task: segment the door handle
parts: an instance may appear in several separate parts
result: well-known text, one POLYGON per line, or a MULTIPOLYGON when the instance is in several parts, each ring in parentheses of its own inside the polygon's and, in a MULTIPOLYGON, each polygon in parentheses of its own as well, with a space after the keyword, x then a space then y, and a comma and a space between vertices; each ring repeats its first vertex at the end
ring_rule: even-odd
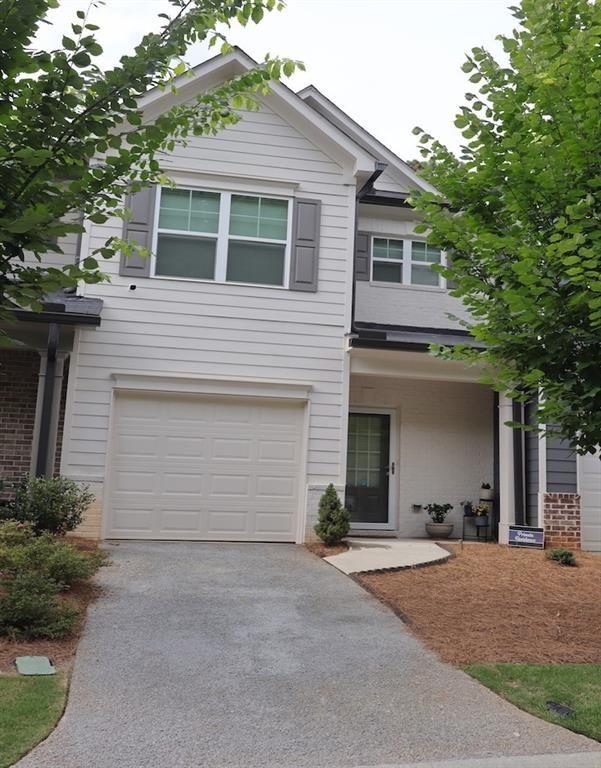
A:
POLYGON ((387 469, 387 474, 394 475, 395 473, 395 462, 393 461, 387 469))

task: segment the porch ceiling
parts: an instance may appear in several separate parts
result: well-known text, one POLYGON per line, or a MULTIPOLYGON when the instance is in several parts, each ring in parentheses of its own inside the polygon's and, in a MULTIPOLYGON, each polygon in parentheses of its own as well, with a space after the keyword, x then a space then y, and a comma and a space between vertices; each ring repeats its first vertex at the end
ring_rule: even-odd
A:
POLYGON ((354 347, 350 349, 351 375, 361 375, 413 379, 479 383, 484 371, 479 367, 471 367, 459 362, 440 359, 427 352, 419 352, 399 350, 358 348, 354 347))

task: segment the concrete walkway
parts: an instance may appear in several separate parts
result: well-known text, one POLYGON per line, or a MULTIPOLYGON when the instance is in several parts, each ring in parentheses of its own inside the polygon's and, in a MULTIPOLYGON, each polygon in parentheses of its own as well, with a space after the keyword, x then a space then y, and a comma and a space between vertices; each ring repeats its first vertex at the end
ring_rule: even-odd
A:
MULTIPOLYGON (((66 714, 53 734, 18 765, 22 768, 303 768, 396 766, 418 761, 564 753, 565 767, 575 768, 601 745, 522 713, 452 667, 440 663, 414 639, 392 613, 352 581, 301 547, 292 545, 160 543, 147 542, 110 547, 115 564, 101 573, 105 594, 93 605, 77 657, 66 714)), ((547 768, 558 763, 528 763, 518 757, 509 765, 547 768)))
POLYGON ((402 540, 391 538, 350 538, 346 540, 350 547, 348 551, 323 558, 345 574, 359 573, 380 570, 397 570, 425 565, 443 561, 450 557, 450 553, 431 540, 402 540))

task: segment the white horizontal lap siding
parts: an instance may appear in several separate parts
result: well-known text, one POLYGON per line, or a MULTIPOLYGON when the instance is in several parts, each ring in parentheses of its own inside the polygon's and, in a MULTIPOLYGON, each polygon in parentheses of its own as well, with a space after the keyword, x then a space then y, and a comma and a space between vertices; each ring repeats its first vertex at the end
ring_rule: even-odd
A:
MULTIPOLYGON (((469 320, 469 314, 459 300, 449 295, 446 290, 421 286, 409 286, 390 283, 373 283, 369 280, 356 282, 356 301, 355 320, 390 325, 399 325, 441 328, 463 328, 458 320, 469 320), (457 320, 449 318, 449 314, 455 316, 457 320)), ((394 238, 411 239, 422 239, 423 235, 416 236, 414 232, 415 221, 400 217, 372 216, 360 215, 358 229, 363 232, 394 238)))
MULTIPOLYGON (((338 481, 343 429, 344 335, 348 312, 348 296, 354 212, 354 190, 344 170, 294 128, 265 107, 258 113, 247 113, 241 122, 214 137, 193 139, 187 148, 179 147, 163 162, 164 169, 185 169, 192 182, 211 190, 210 172, 242 179, 247 194, 252 194, 248 176, 288 182, 296 197, 321 200, 319 275, 318 291, 305 293, 274 288, 167 279, 121 277, 116 259, 101 265, 111 276, 111 283, 86 287, 86 295, 103 298, 102 326, 94 330, 81 329, 74 354, 77 372, 71 399, 69 437, 63 455, 63 471, 77 478, 104 479, 113 372, 121 370, 152 374, 174 374, 308 382, 312 385, 308 437, 308 482, 315 483, 338 481), (128 290, 131 283, 136 283, 136 291, 128 290)), ((122 224, 118 219, 90 227, 89 249, 100 247, 111 235, 121 236, 122 224)), ((282 194, 274 184, 273 195, 282 194)))
POLYGON ((41 260, 36 259, 31 253, 26 252, 24 261, 25 265, 62 268, 65 266, 76 263, 77 257, 77 253, 79 237, 77 233, 69 233, 66 236, 59 238, 57 244, 62 249, 62 253, 48 252, 42 255, 41 260))

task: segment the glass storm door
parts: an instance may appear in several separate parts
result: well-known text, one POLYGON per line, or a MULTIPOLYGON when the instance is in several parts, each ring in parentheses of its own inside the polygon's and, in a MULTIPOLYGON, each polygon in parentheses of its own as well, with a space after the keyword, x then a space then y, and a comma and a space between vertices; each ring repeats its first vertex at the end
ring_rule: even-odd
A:
POLYGON ((351 514, 351 521, 357 527, 386 527, 389 522, 389 478, 390 456, 390 414, 350 412, 349 416, 346 491, 346 505, 351 514))

